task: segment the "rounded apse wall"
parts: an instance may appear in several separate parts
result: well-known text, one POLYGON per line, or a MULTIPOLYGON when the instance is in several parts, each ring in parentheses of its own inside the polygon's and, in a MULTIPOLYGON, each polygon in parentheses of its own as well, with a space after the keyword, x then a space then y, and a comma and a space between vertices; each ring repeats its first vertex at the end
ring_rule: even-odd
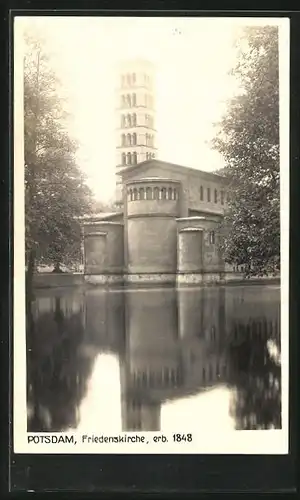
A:
POLYGON ((128 274, 148 276, 175 274, 177 266, 177 229, 176 218, 179 214, 180 192, 181 183, 168 179, 142 179, 126 184, 126 193, 127 233, 126 235, 127 269, 128 274))

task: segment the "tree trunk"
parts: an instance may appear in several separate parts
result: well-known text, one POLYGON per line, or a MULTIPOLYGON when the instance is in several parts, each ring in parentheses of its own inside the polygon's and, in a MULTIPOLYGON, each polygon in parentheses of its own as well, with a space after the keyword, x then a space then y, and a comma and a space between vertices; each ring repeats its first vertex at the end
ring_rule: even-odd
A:
POLYGON ((57 261, 55 262, 55 266, 52 272, 55 273, 61 273, 63 272, 60 267, 60 263, 61 262, 57 261))
MULTIPOLYGON (((30 424, 30 430, 36 431, 35 430, 37 415, 37 407, 36 394, 37 394, 35 381, 34 366, 34 332, 35 328, 32 307, 32 303, 34 299, 33 282, 33 277, 35 265, 35 251, 32 249, 28 252, 26 278, 26 354, 27 376, 27 384, 32 383, 33 409, 34 415, 33 420, 30 424)), ((27 387, 27 399, 28 397, 28 385, 27 387)))
POLYGON ((33 290, 33 277, 35 266, 35 250, 32 249, 29 251, 28 258, 26 276, 26 303, 31 309, 31 303, 34 297, 33 290))

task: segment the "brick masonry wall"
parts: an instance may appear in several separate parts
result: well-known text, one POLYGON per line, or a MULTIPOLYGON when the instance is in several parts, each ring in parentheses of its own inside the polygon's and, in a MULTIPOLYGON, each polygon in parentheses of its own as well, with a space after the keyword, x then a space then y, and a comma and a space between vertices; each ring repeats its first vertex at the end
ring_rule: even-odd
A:
POLYGON ((124 249, 123 240, 124 228, 123 224, 108 222, 100 222, 92 224, 86 224, 84 227, 85 263, 85 273, 88 274, 114 273, 122 273, 124 266, 124 249))
POLYGON ((161 217, 151 217, 128 219, 128 273, 175 273, 177 266, 177 245, 176 222, 175 218, 161 217))

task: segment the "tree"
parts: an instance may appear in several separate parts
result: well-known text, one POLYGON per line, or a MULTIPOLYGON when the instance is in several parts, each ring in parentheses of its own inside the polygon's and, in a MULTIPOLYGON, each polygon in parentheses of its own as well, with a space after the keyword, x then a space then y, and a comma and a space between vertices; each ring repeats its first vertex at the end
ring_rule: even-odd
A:
POLYGON ((258 429, 281 428, 281 364, 271 354, 268 342, 272 341, 279 351, 280 347, 273 330, 267 335, 268 327, 266 318, 264 322, 257 320, 247 325, 237 325, 238 336, 243 340, 237 345, 230 344, 229 348, 231 371, 230 385, 232 389, 231 413, 235 420, 236 428, 241 430, 258 429))
POLYGON ((89 210, 91 199, 91 193, 85 182, 85 178, 76 162, 77 143, 70 138, 67 128, 67 114, 64 108, 64 101, 58 97, 58 89, 59 83, 51 67, 42 42, 26 36, 26 51, 24 59, 24 116, 25 150, 25 199, 26 251, 27 277, 30 282, 36 259, 54 262, 57 270, 62 262, 71 258, 77 258, 80 253, 80 227, 78 221, 73 217, 82 215, 89 210))
POLYGON ((107 202, 103 202, 99 200, 98 200, 94 203, 93 207, 93 211, 94 213, 109 212, 116 212, 116 205, 114 200, 111 200, 107 202))
POLYGON ((229 177, 229 196, 228 207, 222 226, 223 240, 222 244, 226 261, 233 264, 245 264, 248 274, 266 274, 279 271, 280 262, 280 197, 279 168, 279 79, 278 56, 278 28, 270 27, 250 27, 244 30, 242 36, 238 40, 238 51, 237 64, 233 71, 240 83, 240 92, 228 104, 227 111, 218 125, 218 131, 212 145, 224 156, 225 166, 218 174, 229 177))
POLYGON ((27 332, 27 402, 29 410, 28 421, 28 432, 43 432, 47 431, 60 432, 78 426, 78 409, 87 390, 87 385, 97 352, 92 356, 86 356, 82 348, 85 340, 85 333, 83 324, 82 311, 65 314, 61 298, 55 297, 53 309, 39 314, 31 324, 27 332))

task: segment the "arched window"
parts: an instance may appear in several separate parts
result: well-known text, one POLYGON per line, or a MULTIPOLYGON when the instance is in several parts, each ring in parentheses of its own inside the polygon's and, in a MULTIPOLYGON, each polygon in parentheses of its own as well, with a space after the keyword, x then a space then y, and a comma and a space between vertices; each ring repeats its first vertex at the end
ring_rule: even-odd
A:
POLYGON ((126 154, 124 153, 122 153, 122 165, 126 165, 126 154))
POLYGON ((126 118, 123 114, 121 117, 121 126, 123 129, 126 125, 126 118))
POLYGON ((136 133, 133 133, 132 138, 132 144, 135 145, 137 144, 137 137, 136 133))
POLYGON ((215 244, 215 233, 214 231, 210 231, 209 236, 209 243, 211 244, 215 244))
POLYGON ((174 190, 174 200, 177 200, 178 196, 177 190, 175 188, 174 190))
POLYGON ((124 134, 122 134, 122 146, 125 146, 126 144, 126 135, 124 134))
POLYGON ((133 201, 137 200, 137 190, 135 187, 133 190, 133 201))
POLYGON ((207 188, 207 201, 210 202, 211 200, 211 193, 210 188, 207 188))
POLYGON ((133 164, 136 165, 137 163, 137 153, 135 152, 134 151, 132 155, 133 157, 133 164))
POLYGON ((146 190, 146 200, 151 200, 152 198, 152 189, 149 187, 147 187, 146 190))
POLYGON ((128 133, 127 136, 127 145, 130 146, 131 144, 131 134, 128 133))
POLYGON ((215 328, 214 324, 211 328, 211 340, 215 340, 215 336, 216 336, 215 332, 215 328))
POLYGON ((165 201, 166 197, 166 191, 167 193, 166 188, 162 188, 161 191, 161 199, 164 199, 165 201))
POLYGON ((139 198, 140 200, 144 200, 144 189, 142 186, 139 190, 139 198))
POLYGON ((158 200, 159 198, 159 188, 157 187, 155 187, 153 191, 153 196, 154 200, 158 200))
POLYGON ((203 201, 203 187, 201 184, 200 189, 200 200, 203 201))
POLYGON ((131 153, 127 153, 127 165, 131 165, 131 153))
POLYGON ((131 116, 129 113, 127 116, 127 126, 130 127, 131 127, 131 116))
POLYGON ((129 198, 130 201, 132 201, 133 197, 133 193, 132 189, 130 189, 129 198))
POLYGON ((173 190, 170 186, 170 188, 168 188, 168 199, 171 200, 173 199, 173 190))
POLYGON ((132 96, 132 106, 136 106, 136 95, 135 92, 132 96))
POLYGON ((128 107, 131 107, 131 98, 130 94, 127 94, 127 103, 128 107))
POLYGON ((221 191, 221 204, 224 205, 224 191, 221 191))
POLYGON ((137 122, 137 117, 135 112, 132 116, 132 125, 135 126, 136 126, 137 122))
POLYGON ((152 157, 154 160, 155 156, 155 153, 152 153, 152 157))
POLYGON ((214 202, 217 203, 218 203, 218 193, 216 188, 214 191, 214 202))

